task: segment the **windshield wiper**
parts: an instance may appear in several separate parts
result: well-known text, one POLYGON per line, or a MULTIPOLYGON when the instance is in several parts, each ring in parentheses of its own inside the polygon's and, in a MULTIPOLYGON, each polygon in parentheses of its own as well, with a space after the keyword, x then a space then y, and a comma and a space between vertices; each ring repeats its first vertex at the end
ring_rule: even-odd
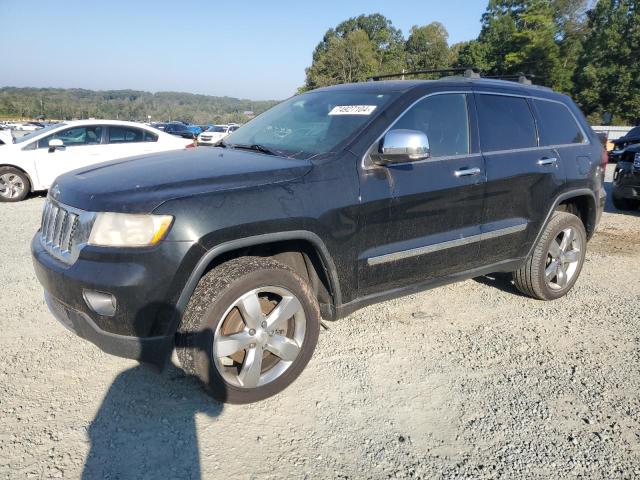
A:
POLYGON ((270 155, 277 155, 277 153, 262 145, 258 144, 226 144, 226 146, 233 148, 251 150, 256 151, 270 155))

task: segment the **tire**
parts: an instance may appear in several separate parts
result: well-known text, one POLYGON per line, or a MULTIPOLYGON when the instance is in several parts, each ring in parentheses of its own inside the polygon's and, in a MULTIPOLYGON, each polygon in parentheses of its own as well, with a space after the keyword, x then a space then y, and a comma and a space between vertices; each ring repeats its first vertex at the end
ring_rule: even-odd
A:
POLYGON ((31 190, 31 185, 28 177, 24 172, 12 167, 0 167, 0 202, 18 202, 24 200, 31 190))
POLYGON ((629 199, 612 195, 612 202, 615 208, 622 211, 636 210, 640 205, 640 201, 633 199, 629 199))
POLYGON ((178 357, 183 368, 187 373, 198 377, 207 391, 220 401, 239 404, 259 401, 281 392, 296 379, 310 360, 318 340, 320 321, 319 305, 309 285, 289 267, 271 258, 255 257, 244 257, 231 260, 211 270, 199 282, 189 302, 179 328, 176 341, 178 357), (281 320, 271 325, 266 324, 277 317, 281 320), (257 298, 259 303, 251 303, 257 298), (283 311, 284 315, 275 315, 283 311))
POLYGON ((534 249, 532 254, 526 261, 523 267, 513 273, 514 285, 524 294, 540 300, 553 300, 564 296, 573 287, 579 276, 585 259, 587 241, 585 229, 581 220, 571 213, 556 211, 545 228, 534 249), (568 231, 572 232, 569 236, 568 231))

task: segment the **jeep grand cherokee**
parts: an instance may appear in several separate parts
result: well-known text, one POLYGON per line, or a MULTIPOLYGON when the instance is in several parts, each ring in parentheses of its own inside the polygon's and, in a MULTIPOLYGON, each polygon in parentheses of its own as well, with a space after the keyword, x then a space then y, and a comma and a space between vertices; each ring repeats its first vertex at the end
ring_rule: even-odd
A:
POLYGON ((242 403, 261 400, 286 388, 306 366, 317 343, 321 318, 334 320, 367 305, 443 284, 495 272, 513 272, 514 284, 525 294, 547 301, 564 296, 576 283, 604 204, 603 175, 607 158, 598 139, 570 98, 539 87, 486 79, 450 78, 441 80, 372 82, 323 88, 291 98, 249 122, 213 148, 186 150, 112 162, 61 175, 47 197, 40 230, 31 241, 35 268, 51 311, 65 326, 107 352, 163 366, 175 347, 183 369, 199 377, 211 394, 224 401, 242 403))

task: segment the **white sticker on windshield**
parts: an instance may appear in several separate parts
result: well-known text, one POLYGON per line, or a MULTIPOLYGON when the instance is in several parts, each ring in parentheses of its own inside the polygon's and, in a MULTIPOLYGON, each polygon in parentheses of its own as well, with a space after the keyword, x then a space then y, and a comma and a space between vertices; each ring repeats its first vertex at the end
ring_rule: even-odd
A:
POLYGON ((329 115, 370 115, 377 107, 374 105, 343 105, 341 106, 335 106, 329 113, 329 115))

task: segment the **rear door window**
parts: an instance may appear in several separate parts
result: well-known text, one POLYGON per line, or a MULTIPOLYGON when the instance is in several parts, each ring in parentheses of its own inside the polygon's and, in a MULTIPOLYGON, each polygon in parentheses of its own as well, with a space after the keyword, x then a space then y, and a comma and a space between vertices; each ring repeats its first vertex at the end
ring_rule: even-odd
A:
POLYGON ((110 126, 109 129, 108 143, 112 144, 119 143, 126 143, 143 142, 144 132, 140 129, 128 127, 114 126, 110 126))
POLYGON ((144 141, 147 142, 157 142, 158 140, 158 135, 149 131, 145 130, 144 133, 144 141))
POLYGON ((489 152, 537 147, 537 132, 534 118, 528 103, 526 99, 522 97, 485 94, 478 94, 477 103, 482 151, 489 152))
POLYGON ((545 146, 579 144, 585 142, 585 137, 577 123, 575 118, 566 106, 560 103, 535 99, 534 103, 539 115, 540 121, 541 144, 545 146))

